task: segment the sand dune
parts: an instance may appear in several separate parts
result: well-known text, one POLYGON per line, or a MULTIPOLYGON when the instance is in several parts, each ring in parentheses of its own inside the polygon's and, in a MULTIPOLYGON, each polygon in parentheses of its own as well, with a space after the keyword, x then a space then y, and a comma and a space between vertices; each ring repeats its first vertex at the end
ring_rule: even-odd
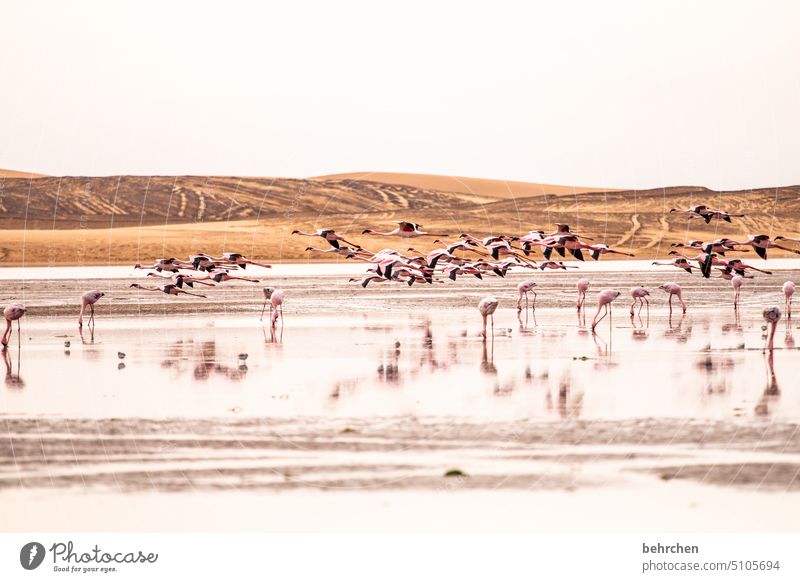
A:
MULTIPOLYGON (((456 237, 463 231, 482 236, 499 232, 521 234, 535 228, 551 229, 554 222, 567 222, 576 231, 636 254, 638 258, 664 258, 671 242, 695 238, 740 237, 753 233, 800 235, 800 186, 734 192, 717 192, 699 187, 670 187, 643 191, 586 189, 577 195, 571 188, 549 191, 536 183, 513 189, 527 194, 508 197, 435 189, 452 178, 426 177, 415 185, 336 177, 306 179, 188 176, 113 176, 85 177, 2 178, 0 186, 0 265, 131 263, 164 256, 185 256, 201 250, 212 253, 235 251, 271 260, 332 260, 331 254, 309 256, 304 249, 310 244, 326 247, 321 240, 289 235, 292 229, 335 228, 351 241, 374 251, 387 246, 405 250, 409 245, 425 250, 432 248, 431 238, 408 240, 361 236, 363 228, 392 229, 392 220, 409 220, 423 224, 426 230, 456 237), (685 215, 669 214, 668 209, 702 203, 748 215, 731 223, 688 221, 685 215)), ((396 179, 414 182, 417 177, 396 175, 396 179)), ((486 179, 485 184, 503 184, 486 179)))
POLYGON ((40 174, 28 172, 11 170, 0 169, 0 179, 5 178, 34 178, 45 177, 45 174, 40 174))
POLYGON ((499 198, 516 198, 542 195, 547 194, 574 194, 619 189, 559 185, 462 177, 421 174, 380 172, 355 172, 331 175, 314 178, 320 180, 353 180, 378 182, 386 184, 404 185, 416 188, 462 193, 488 199, 499 198))

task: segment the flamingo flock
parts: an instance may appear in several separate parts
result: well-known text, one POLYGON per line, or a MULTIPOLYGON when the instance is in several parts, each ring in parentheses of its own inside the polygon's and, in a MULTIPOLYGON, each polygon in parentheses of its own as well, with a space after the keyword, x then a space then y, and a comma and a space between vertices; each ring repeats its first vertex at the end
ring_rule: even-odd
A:
MULTIPOLYGON (((464 232, 451 242, 444 242, 448 234, 426 231, 420 224, 407 221, 395 221, 396 227, 385 232, 370 228, 361 230, 361 236, 408 239, 420 237, 435 237, 436 248, 426 252, 410 246, 404 251, 388 248, 373 252, 351 242, 330 227, 312 231, 292 230, 292 235, 320 238, 328 244, 327 248, 306 247, 306 252, 331 253, 368 265, 364 276, 350 279, 365 288, 372 283, 431 284, 457 280, 458 276, 505 278, 511 270, 539 271, 577 269, 587 253, 594 261, 608 254, 635 256, 573 231, 568 224, 555 223, 556 231, 535 230, 519 235, 502 234, 481 238, 464 232), (570 254, 579 263, 568 265, 552 258, 554 251, 560 258, 570 254), (538 262, 531 257, 538 249, 544 259, 538 262)), ((734 309, 738 311, 741 291, 746 280, 755 277, 751 272, 773 274, 767 270, 746 263, 740 258, 728 258, 726 254, 747 252, 751 249, 762 259, 766 260, 768 249, 778 249, 800 255, 800 250, 787 245, 800 243, 800 239, 755 233, 740 240, 721 238, 707 242, 699 240, 673 243, 672 260, 652 262, 656 266, 672 266, 691 274, 698 270, 704 278, 710 278, 713 269, 730 282, 734 292, 734 309), (697 253, 692 257, 677 249, 697 253)), ((160 281, 153 287, 132 282, 129 288, 175 296, 187 295, 203 298, 217 285, 231 281, 258 283, 260 279, 242 274, 249 265, 269 269, 271 265, 252 260, 240 253, 227 252, 218 257, 199 252, 185 260, 174 258, 157 258, 150 264, 137 264, 133 268, 149 271, 146 276, 160 281), (203 293, 194 291, 196 285, 209 289, 203 293)), ((284 291, 265 286, 260 320, 269 304, 271 328, 283 321, 284 291)), ((698 205, 683 210, 674 208, 669 213, 686 213, 690 219, 702 218, 709 225, 713 219, 728 222, 742 215, 698 205)), ((597 310, 591 324, 592 332, 606 316, 611 320, 612 304, 621 294, 617 289, 603 289, 597 295, 597 310)), ((95 306, 106 294, 101 290, 92 290, 82 294, 77 326, 82 327, 88 309, 88 326, 94 327, 95 306)), ((517 312, 531 308, 529 294, 533 294, 532 309, 536 308, 536 281, 526 280, 517 285, 517 312)), ((630 288, 630 316, 650 308, 650 291, 643 287, 630 288)), ((13 302, 3 310, 7 326, 2 338, 3 347, 9 343, 13 321, 18 321, 27 311, 24 305, 13 302)), ((485 297, 479 304, 485 339, 488 320, 494 333, 493 319, 500 302, 494 297, 485 297)), ((677 299, 684 314, 688 310, 681 286, 673 281, 658 286, 667 294, 669 313, 673 311, 673 300, 677 299)), ((578 313, 584 311, 590 280, 582 278, 576 282, 578 313)), ((783 286, 785 314, 790 317, 795 284, 788 280, 783 286)))

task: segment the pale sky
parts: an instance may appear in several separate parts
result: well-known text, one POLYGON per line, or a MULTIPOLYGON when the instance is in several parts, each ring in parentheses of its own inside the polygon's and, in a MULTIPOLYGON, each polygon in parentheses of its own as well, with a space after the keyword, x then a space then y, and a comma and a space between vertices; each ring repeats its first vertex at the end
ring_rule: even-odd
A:
POLYGON ((724 1, 503 2, 363 1, 198 2, 0 1, 0 167, 59 175, 158 174, 211 174, 304 177, 351 171, 415 172, 578 185, 640 188, 684 184, 731 188, 800 184, 800 2, 724 1))

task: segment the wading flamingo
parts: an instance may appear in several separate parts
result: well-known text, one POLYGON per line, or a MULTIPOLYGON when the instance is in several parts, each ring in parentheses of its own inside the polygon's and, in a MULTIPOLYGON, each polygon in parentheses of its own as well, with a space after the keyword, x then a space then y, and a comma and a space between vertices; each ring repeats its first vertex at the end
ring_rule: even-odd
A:
POLYGON ((517 287, 519 294, 517 305, 518 312, 521 312, 522 308, 522 301, 524 296, 525 302, 526 313, 528 309, 528 294, 529 292, 533 293, 533 310, 535 311, 536 292, 533 289, 538 285, 532 281, 522 281, 517 287))
POLYGON ((609 316, 610 324, 611 326, 611 303, 620 295, 619 291, 611 289, 606 289, 599 292, 597 296, 598 308, 591 325, 591 329, 593 333, 597 325, 607 314, 609 316), (602 316, 598 318, 602 309, 604 312, 602 316))
POLYGON ((773 350, 774 335, 775 335, 777 324, 781 317, 781 311, 778 306, 774 306, 763 311, 763 316, 766 322, 770 325, 770 329, 768 337, 767 346, 766 346, 769 351, 773 350))
POLYGON ((14 303, 6 306, 3 311, 3 316, 5 317, 7 324, 5 331, 0 342, 4 349, 8 345, 10 338, 12 326, 12 321, 16 320, 18 323, 18 342, 21 343, 20 318, 26 313, 27 309, 25 305, 20 303, 14 303))
POLYGON ((787 315, 787 318, 791 318, 791 311, 793 294, 794 294, 796 286, 793 281, 786 281, 783 285, 782 289, 785 297, 785 307, 787 315))
POLYGON ((490 296, 491 297, 486 297, 481 300, 478 305, 478 309, 482 316, 483 320, 483 330, 482 334, 485 340, 486 336, 487 318, 491 316, 492 341, 494 338, 494 326, 493 315, 497 308, 499 303, 497 299, 490 296))
POLYGON ((580 311, 585 307, 586 293, 590 286, 590 282, 587 278, 582 278, 577 281, 576 286, 578 295, 577 306, 577 310, 580 311))
POLYGON ((659 290, 660 288, 669 294, 669 302, 670 316, 672 313, 672 301, 674 296, 677 296, 681 304, 683 313, 685 314, 687 310, 687 306, 682 297, 682 290, 681 286, 673 282, 671 282, 659 286, 659 290))
POLYGON ((649 314, 649 301, 647 298, 650 294, 648 290, 643 287, 634 287, 630 289, 630 294, 633 300, 630 307, 630 314, 632 318, 634 315, 634 308, 638 301, 639 307, 639 314, 642 308, 646 303, 647 307, 647 311, 649 314))
POLYGON ((745 280, 743 276, 739 275, 734 275, 731 279, 731 285, 734 290, 734 309, 738 310, 739 301, 740 297, 740 290, 743 285, 745 280))
POLYGON ((94 305, 98 300, 104 296, 104 293, 98 290, 91 290, 93 291, 88 291, 83 294, 81 300, 81 308, 79 316, 78 326, 82 328, 83 322, 83 316, 87 305, 90 309, 89 322, 89 326, 94 326, 94 305))
POLYGON ((282 307, 285 295, 284 291, 275 289, 270 287, 263 288, 264 300, 260 320, 263 320, 264 312, 269 301, 270 309, 270 318, 273 327, 278 316, 278 307, 280 307, 280 311, 281 323, 283 323, 283 318, 282 307))

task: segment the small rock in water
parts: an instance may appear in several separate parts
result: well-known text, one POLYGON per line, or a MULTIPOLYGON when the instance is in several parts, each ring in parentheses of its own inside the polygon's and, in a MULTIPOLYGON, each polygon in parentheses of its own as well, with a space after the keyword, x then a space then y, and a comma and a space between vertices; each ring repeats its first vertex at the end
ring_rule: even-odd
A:
POLYGON ((124 362, 120 362, 119 364, 118 362, 118 370, 121 370, 126 368, 126 366, 124 362))
POLYGON ((64 341, 64 346, 65 348, 69 348, 71 346, 71 342, 69 340, 65 340, 67 341, 64 341))
POLYGON ((401 345, 399 341, 396 341, 394 345, 395 348, 398 349, 399 349, 401 345))
POLYGON ((248 354, 246 353, 241 353, 238 355, 238 359, 243 360, 247 360, 248 358, 248 354))
POLYGON ((124 359, 126 356, 127 355, 123 352, 118 352, 117 356, 118 356, 119 359, 124 359))

